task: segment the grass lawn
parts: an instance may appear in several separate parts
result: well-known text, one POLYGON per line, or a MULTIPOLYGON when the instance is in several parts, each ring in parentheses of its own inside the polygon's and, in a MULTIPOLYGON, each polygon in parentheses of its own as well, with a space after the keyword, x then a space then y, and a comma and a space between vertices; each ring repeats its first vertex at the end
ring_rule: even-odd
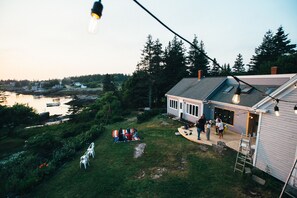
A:
POLYGON ((205 146, 209 149, 205 152, 200 149, 200 145, 195 143, 190 142, 181 136, 175 136, 174 133, 180 125, 177 121, 173 121, 163 116, 158 116, 150 121, 142 124, 136 124, 136 120, 131 120, 107 126, 106 132, 97 139, 95 143, 95 148, 96 156, 90 160, 90 166, 85 170, 79 168, 79 159, 87 147, 73 160, 65 164, 51 177, 47 179, 40 185, 33 189, 29 197, 123 197, 253 197, 250 192, 256 193, 260 197, 278 197, 282 186, 280 182, 266 175, 262 175, 266 180, 265 186, 260 186, 252 181, 250 177, 233 172, 233 168, 236 156, 236 152, 227 149, 222 156, 214 152, 212 147, 205 146), (137 127, 142 142, 113 143, 111 135, 111 130, 121 128, 137 127), (134 149, 140 143, 146 143, 144 155, 136 159, 133 157, 134 149))

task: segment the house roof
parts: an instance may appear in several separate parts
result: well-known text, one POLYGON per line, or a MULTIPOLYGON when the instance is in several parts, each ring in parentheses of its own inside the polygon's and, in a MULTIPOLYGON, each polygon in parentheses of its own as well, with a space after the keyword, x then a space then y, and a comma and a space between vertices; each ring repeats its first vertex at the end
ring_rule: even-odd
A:
MULTIPOLYGON (((241 99, 239 105, 241 106, 252 107, 260 101, 267 97, 267 94, 271 94, 281 86, 292 78, 296 74, 281 74, 277 75, 258 75, 240 76, 236 76, 240 79, 250 84, 262 92, 262 93, 242 83, 241 83, 240 87, 242 91, 241 94, 241 99), (245 88, 247 88, 247 92, 244 93, 245 88)), ((237 87, 238 87, 238 83, 230 76, 223 86, 215 92, 215 94, 209 100, 226 103, 231 103, 232 99, 237 87), (226 89, 231 86, 234 86, 229 92, 225 92, 226 89)))
MULTIPOLYGON (((226 83, 225 84, 221 89, 217 90, 216 94, 213 95, 209 100, 214 101, 226 103, 231 103, 232 99, 232 98, 238 86, 238 84, 234 84, 226 83), (233 87, 229 92, 225 92, 226 89, 230 87, 230 86, 234 86, 233 87)), ((240 101, 239 105, 249 107, 251 107, 266 97, 265 95, 264 95, 260 92, 252 88, 249 92, 245 93, 241 93, 240 101)), ((267 93, 274 90, 278 88, 280 86, 274 85, 268 85, 270 86, 264 85, 252 85, 256 88, 264 92, 268 92, 267 93)), ((243 90, 248 86, 245 86, 241 85, 241 89, 243 90)))
MULTIPOLYGON (((294 74, 294 75, 290 80, 286 82, 277 89, 270 94, 270 96, 274 97, 278 97, 282 95, 285 92, 289 91, 290 87, 295 87, 292 89, 295 89, 297 85, 297 74, 294 74)), ((266 105, 267 105, 267 103, 271 102, 272 98, 270 97, 266 97, 266 98, 262 100, 258 103, 254 105, 256 109, 262 106, 262 107, 266 105)))
MULTIPOLYGON (((202 78, 200 81, 196 78, 184 78, 165 94, 170 95, 192 99, 199 100, 210 100, 213 102, 231 103, 234 94, 238 85, 237 81, 233 77, 230 76, 226 77, 212 77, 202 78)), ((277 75, 259 75, 237 76, 237 77, 245 82, 249 83, 257 89, 265 93, 270 95, 274 93, 297 74, 279 74, 277 75)), ((254 89, 249 90, 245 93, 243 93, 244 88, 250 87, 242 83, 241 82, 240 87, 242 91, 241 96, 241 102, 237 105, 248 107, 253 107, 253 106, 266 98, 268 96, 254 89)))
POLYGON ((196 78, 185 78, 183 79, 179 82, 171 89, 166 93, 166 95, 170 95, 187 98, 199 100, 204 100, 215 90, 228 78, 226 77, 209 77, 207 78, 202 78, 199 80, 196 78))

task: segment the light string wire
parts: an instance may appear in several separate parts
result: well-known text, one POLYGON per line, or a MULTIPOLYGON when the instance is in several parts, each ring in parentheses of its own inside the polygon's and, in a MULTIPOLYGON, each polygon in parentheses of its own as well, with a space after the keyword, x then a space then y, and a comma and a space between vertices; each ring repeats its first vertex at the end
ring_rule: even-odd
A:
MULTIPOLYGON (((211 58, 191 42, 186 39, 174 31, 170 28, 158 18, 147 9, 141 4, 136 0, 133 0, 134 2, 144 10, 152 17, 168 30, 181 39, 193 47, 208 59, 211 61, 222 70, 224 70, 224 68, 218 64, 215 60, 211 58)), ((252 88, 261 93, 265 96, 267 96, 276 101, 276 100, 284 102, 297 104, 297 101, 290 101, 286 100, 278 99, 274 97, 269 94, 267 94, 261 90, 260 90, 252 85, 240 79, 232 74, 228 71, 227 70, 227 74, 232 77, 239 83, 241 82, 246 85, 252 88)))

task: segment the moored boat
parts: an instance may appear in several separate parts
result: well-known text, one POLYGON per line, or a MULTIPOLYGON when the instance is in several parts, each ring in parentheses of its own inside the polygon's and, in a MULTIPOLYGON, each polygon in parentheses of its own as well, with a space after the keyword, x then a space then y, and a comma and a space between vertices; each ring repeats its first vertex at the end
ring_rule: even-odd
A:
POLYGON ((60 102, 53 102, 49 103, 46 103, 46 106, 49 107, 60 106, 60 102))

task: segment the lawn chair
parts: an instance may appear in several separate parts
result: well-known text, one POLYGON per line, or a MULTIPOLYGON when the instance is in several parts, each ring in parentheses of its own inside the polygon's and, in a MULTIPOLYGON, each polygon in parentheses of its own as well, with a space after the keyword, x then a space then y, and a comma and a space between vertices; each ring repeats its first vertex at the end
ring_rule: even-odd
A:
POLYGON ((80 161, 80 169, 83 164, 86 170, 87 166, 88 164, 89 166, 89 156, 85 154, 86 155, 81 156, 80 161))

